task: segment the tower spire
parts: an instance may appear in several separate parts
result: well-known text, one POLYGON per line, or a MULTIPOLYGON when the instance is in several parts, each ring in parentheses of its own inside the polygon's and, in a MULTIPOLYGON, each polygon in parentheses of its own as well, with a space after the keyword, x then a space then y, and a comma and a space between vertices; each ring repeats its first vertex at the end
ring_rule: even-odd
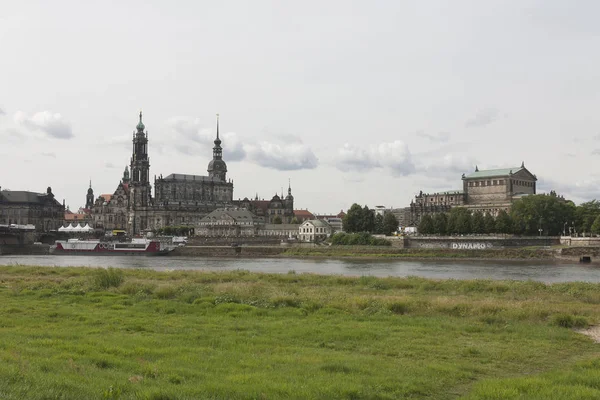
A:
POLYGON ((216 117, 216 131, 217 139, 219 139, 219 115, 217 112, 216 117))

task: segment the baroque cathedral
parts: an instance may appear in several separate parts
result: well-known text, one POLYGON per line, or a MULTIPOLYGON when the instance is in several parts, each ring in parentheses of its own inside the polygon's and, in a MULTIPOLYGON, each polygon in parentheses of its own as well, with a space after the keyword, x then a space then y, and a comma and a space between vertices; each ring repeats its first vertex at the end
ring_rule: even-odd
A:
POLYGON ((293 198, 290 187, 286 198, 275 196, 267 205, 257 199, 233 201, 233 181, 227 178, 227 166, 223 158, 222 142, 219 136, 219 120, 217 114, 216 129, 216 137, 214 141, 213 156, 207 167, 208 175, 194 175, 175 173, 165 176, 154 177, 154 197, 150 180, 150 160, 148 154, 148 133, 142 120, 142 113, 139 113, 139 121, 133 134, 133 147, 129 168, 126 167, 121 180, 114 193, 100 196, 94 203, 92 210, 92 216, 95 228, 107 230, 122 230, 134 235, 168 226, 182 225, 195 227, 201 219, 209 213, 220 208, 242 207, 263 215, 266 222, 271 222, 278 214, 285 224, 293 219, 293 198))

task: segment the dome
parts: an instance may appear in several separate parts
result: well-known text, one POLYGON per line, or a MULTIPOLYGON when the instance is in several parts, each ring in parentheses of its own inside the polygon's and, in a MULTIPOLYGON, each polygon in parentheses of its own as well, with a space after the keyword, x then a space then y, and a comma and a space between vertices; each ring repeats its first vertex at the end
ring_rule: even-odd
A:
POLYGON ((139 118, 140 118, 139 122, 136 127, 138 131, 144 131, 145 127, 145 126, 142 121, 142 113, 140 110, 139 118))
POLYGON ((88 188, 87 194, 89 195, 93 194, 93 190, 90 186, 90 188, 88 188))
POLYGON ((279 201, 282 199, 276 194, 275 194, 272 199, 271 201, 279 201))
POLYGON ((225 171, 227 170, 226 163, 222 160, 214 160, 214 159, 210 161, 208 165, 208 171, 218 170, 225 171))

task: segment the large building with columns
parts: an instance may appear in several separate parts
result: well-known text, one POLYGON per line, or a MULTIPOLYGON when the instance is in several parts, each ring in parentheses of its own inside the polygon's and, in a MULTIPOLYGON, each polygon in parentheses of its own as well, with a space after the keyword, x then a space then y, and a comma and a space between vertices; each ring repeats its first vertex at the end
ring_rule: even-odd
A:
POLYGON ((514 201, 525 195, 536 194, 536 186, 537 178, 522 163, 520 167, 498 169, 480 170, 476 166, 474 172, 468 175, 462 174, 462 189, 450 191, 431 193, 420 192, 411 203, 409 207, 392 210, 399 220, 400 226, 416 226, 423 215, 447 212, 454 207, 464 207, 472 210, 490 214, 496 216, 500 210, 509 211, 514 201))

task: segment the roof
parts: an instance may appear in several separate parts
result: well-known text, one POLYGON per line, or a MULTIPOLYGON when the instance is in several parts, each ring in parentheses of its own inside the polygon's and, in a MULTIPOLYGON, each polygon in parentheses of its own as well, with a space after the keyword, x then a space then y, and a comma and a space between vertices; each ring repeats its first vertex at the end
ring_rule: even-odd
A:
POLYGON ((203 218, 202 218, 201 222, 208 222, 221 219, 223 215, 227 215, 236 221, 247 222, 252 222, 256 217, 251 212, 244 208, 219 208, 208 214, 203 218))
POLYGON ((290 230, 297 230, 299 226, 298 224, 265 224, 263 228, 261 229, 266 230, 273 230, 277 231, 290 230))
POLYGON ((313 219, 314 220, 309 220, 305 221, 302 225, 309 223, 315 227, 318 227, 331 228, 331 225, 327 222, 323 220, 313 219))
POLYGON ((515 167, 511 168, 495 169, 486 170, 482 170, 476 171, 470 174, 465 176, 465 179, 483 178, 492 177, 497 177, 508 176, 512 173, 513 174, 526 169, 523 167, 515 167))
POLYGON ((313 219, 314 217, 314 216, 310 211, 306 210, 294 210, 293 212, 296 217, 307 218, 313 219))
POLYGON ((65 213, 64 218, 66 221, 83 220, 88 216, 86 214, 76 213, 65 213))
POLYGON ((220 181, 220 179, 207 176, 184 174, 182 174, 173 173, 161 179, 166 180, 175 180, 196 181, 220 181))
POLYGON ((49 200, 53 202, 56 205, 61 205, 57 200, 45 193, 38 193, 26 191, 18 191, 2 190, 0 193, 0 201, 11 203, 22 203, 45 204, 49 200))
POLYGON ((44 194, 25 191, 13 191, 4 190, 0 194, 6 202, 23 203, 41 203, 42 199, 41 198, 45 196, 44 194))
POLYGON ((113 194, 102 194, 98 197, 100 197, 104 198, 105 202, 110 202, 111 198, 112 200, 113 194))

